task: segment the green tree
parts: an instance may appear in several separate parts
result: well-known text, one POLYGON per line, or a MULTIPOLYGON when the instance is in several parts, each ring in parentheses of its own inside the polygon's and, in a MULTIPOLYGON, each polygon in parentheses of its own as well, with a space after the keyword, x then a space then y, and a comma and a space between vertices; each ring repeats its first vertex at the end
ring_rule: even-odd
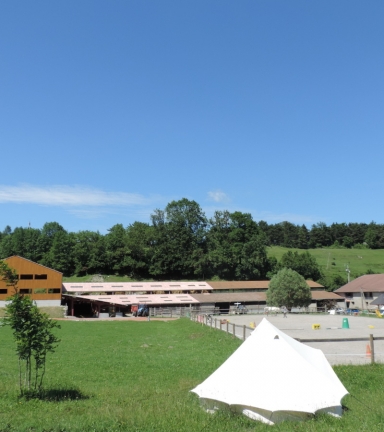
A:
POLYGON ((326 290, 331 292, 339 288, 347 283, 347 279, 342 276, 338 274, 334 275, 330 274, 332 275, 325 275, 317 281, 326 288, 326 290))
POLYGON ((126 274, 130 272, 128 260, 130 250, 127 246, 126 231, 122 224, 117 224, 108 230, 108 233, 105 237, 106 251, 106 255, 108 268, 116 274, 126 274))
POLYGON ((365 238, 364 239, 370 249, 376 249, 377 247, 377 240, 378 238, 377 231, 376 227, 374 223, 371 223, 365 234, 365 238))
POLYGON ((8 266, 4 261, 0 261, 0 279, 6 282, 8 286, 14 287, 14 294, 8 298, 8 302, 6 306, 6 315, 3 321, 3 325, 9 325, 13 331, 14 339, 16 343, 16 352, 18 357, 19 369, 19 387, 21 396, 36 396, 41 392, 45 373, 46 357, 48 352, 54 352, 59 340, 52 330, 60 327, 56 322, 52 320, 45 314, 40 312, 38 308, 28 296, 24 296, 20 294, 17 288, 18 277, 15 271, 8 266))
POLYGON ((301 275, 306 279, 311 279, 315 281, 319 280, 322 276, 321 270, 315 258, 308 252, 299 253, 296 251, 289 251, 283 255, 279 264, 279 268, 289 268, 297 272, 301 275))
POLYGON ((168 204, 164 211, 157 209, 151 216, 154 233, 153 240, 153 254, 151 258, 151 265, 150 270, 151 274, 157 278, 170 278, 174 279, 202 277, 202 258, 205 252, 205 242, 207 221, 205 215, 197 202, 184 198, 178 201, 173 201, 168 204))
POLYGON ((210 228, 207 234, 207 240, 208 252, 205 259, 206 265, 205 273, 207 277, 216 277, 226 280, 240 280, 263 279, 266 275, 270 268, 269 261, 267 257, 266 248, 267 239, 265 234, 253 220, 250 214, 238 212, 231 213, 227 211, 216 211, 214 215, 210 220, 210 228))
POLYGON ((52 244, 48 252, 44 254, 41 264, 54 269, 61 272, 67 276, 74 274, 73 249, 75 243, 74 234, 72 233, 68 233, 64 230, 65 231, 60 231, 55 234, 53 239, 52 244))
POLYGON ((287 221, 285 221, 280 224, 282 226, 283 236, 283 242, 282 246, 290 248, 295 247, 297 248, 300 229, 299 227, 287 221))
POLYGON ((73 235, 74 243, 72 251, 75 269, 75 273, 79 275, 99 273, 104 273, 106 266, 106 254, 104 238, 99 232, 87 231, 79 231, 73 235))
POLYGON ((309 233, 307 227, 303 224, 299 229, 298 234, 298 238, 297 247, 300 249, 308 249, 309 237, 309 233))
POLYGON ((39 261, 42 257, 42 251, 40 247, 40 238, 41 234, 39 229, 17 227, 12 233, 5 235, 1 243, 1 257, 4 258, 14 255, 22 256, 33 261, 39 261))
POLYGON ((311 291, 303 276, 293 270, 287 268, 283 268, 270 280, 269 287, 266 293, 267 299, 267 304, 273 306, 281 306, 285 305, 288 309, 295 306, 300 307, 307 307, 311 302, 311 291))
POLYGON ((148 278, 149 276, 149 270, 153 249, 152 245, 154 236, 154 231, 153 227, 146 223, 139 222, 135 222, 126 228, 126 232, 127 246, 130 252, 128 262, 132 276, 139 279, 148 278))
POLYGON ((40 244, 40 248, 43 254, 48 253, 53 244, 54 239, 57 234, 62 232, 66 233, 66 231, 59 223, 55 222, 48 222, 43 225, 43 227, 41 231, 40 244))
POLYGON ((105 236, 96 231, 92 237, 92 246, 90 254, 89 263, 89 272, 98 273, 106 273, 108 268, 107 263, 107 258, 106 241, 105 236))
POLYGON ((347 236, 345 236, 344 238, 343 236, 342 246, 346 248, 350 248, 352 247, 354 243, 353 244, 353 239, 351 237, 347 236))
POLYGON ((324 222, 320 222, 311 226, 309 245, 312 248, 316 248, 320 247, 329 246, 333 243, 330 229, 324 222))

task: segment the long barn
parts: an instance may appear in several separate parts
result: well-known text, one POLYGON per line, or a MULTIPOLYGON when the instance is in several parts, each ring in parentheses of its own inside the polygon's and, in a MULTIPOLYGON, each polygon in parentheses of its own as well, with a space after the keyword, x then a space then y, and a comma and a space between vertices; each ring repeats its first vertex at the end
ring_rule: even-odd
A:
MULTIPOLYGON (((15 269, 19 276, 18 287, 21 293, 28 295, 40 306, 58 306, 63 305, 67 307, 67 315, 96 317, 114 315, 123 316, 131 313, 131 306, 144 303, 151 308, 187 308, 195 310, 218 310, 223 312, 236 308, 236 304, 241 303, 249 309, 260 310, 266 305, 266 293, 269 284, 269 280, 259 281, 162 281, 140 282, 107 282, 103 281, 82 283, 76 282, 62 282, 62 273, 26 259, 19 256, 13 256, 4 260, 9 266, 15 269)), ((321 307, 328 302, 343 303, 344 298, 336 293, 326 291, 323 286, 313 281, 307 280, 312 294, 311 308, 321 307)), ((6 286, 5 282, 0 282, 0 307, 5 307, 6 299, 12 294, 11 288, 6 286)))

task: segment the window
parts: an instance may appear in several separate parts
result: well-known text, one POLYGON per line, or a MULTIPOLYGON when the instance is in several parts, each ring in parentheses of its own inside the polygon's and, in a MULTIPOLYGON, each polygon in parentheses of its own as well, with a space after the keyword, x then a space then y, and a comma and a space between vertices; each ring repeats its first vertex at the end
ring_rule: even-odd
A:
POLYGON ((46 280, 47 278, 47 274, 36 274, 34 275, 36 280, 46 280))
POLYGON ((61 293, 61 289, 59 288, 50 288, 49 290, 48 288, 48 293, 51 294, 59 294, 61 293))
POLYGON ((33 275, 31 274, 21 274, 20 277, 21 280, 29 280, 33 279, 33 275))
POLYGON ((27 288, 25 289, 20 289, 20 294, 31 294, 32 290, 33 289, 29 289, 27 288))
POLYGON ((8 290, 6 289, 0 289, 0 294, 7 294, 8 290))
POLYGON ((45 294, 47 293, 47 289, 45 288, 37 288, 35 289, 34 290, 34 294, 45 294))
POLYGON ((367 292, 364 294, 366 298, 372 298, 372 292, 367 292))

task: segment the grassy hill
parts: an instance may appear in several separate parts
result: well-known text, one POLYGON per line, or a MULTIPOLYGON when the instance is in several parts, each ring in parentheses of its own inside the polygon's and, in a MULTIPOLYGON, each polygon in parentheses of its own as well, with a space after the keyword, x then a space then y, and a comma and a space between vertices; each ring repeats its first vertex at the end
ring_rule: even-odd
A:
MULTIPOLYGON (((379 273, 384 273, 384 249, 377 250, 363 249, 344 249, 322 248, 320 249, 308 249, 309 253, 314 256, 319 265, 326 276, 340 275, 347 280, 346 266, 350 268, 350 278, 351 280, 359 276, 370 272, 379 273)), ((280 260, 283 254, 290 250, 301 253, 305 250, 297 249, 292 249, 280 247, 267 247, 268 256, 273 256, 280 260)))

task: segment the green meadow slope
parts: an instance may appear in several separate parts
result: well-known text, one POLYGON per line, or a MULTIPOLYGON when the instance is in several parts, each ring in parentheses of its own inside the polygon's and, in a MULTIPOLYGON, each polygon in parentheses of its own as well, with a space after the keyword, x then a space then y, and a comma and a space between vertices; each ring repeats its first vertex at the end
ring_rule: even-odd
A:
MULTIPOLYGON (((371 273, 384 273, 384 249, 373 250, 369 249, 344 249, 322 248, 320 249, 309 249, 307 250, 316 260, 325 276, 332 276, 339 275, 347 280, 347 275, 346 268, 349 267, 351 280, 364 274, 371 273)), ((302 254, 305 251, 301 249, 293 249, 277 247, 267 247, 268 256, 273 256, 280 260, 283 254, 289 251, 297 251, 302 254)))

